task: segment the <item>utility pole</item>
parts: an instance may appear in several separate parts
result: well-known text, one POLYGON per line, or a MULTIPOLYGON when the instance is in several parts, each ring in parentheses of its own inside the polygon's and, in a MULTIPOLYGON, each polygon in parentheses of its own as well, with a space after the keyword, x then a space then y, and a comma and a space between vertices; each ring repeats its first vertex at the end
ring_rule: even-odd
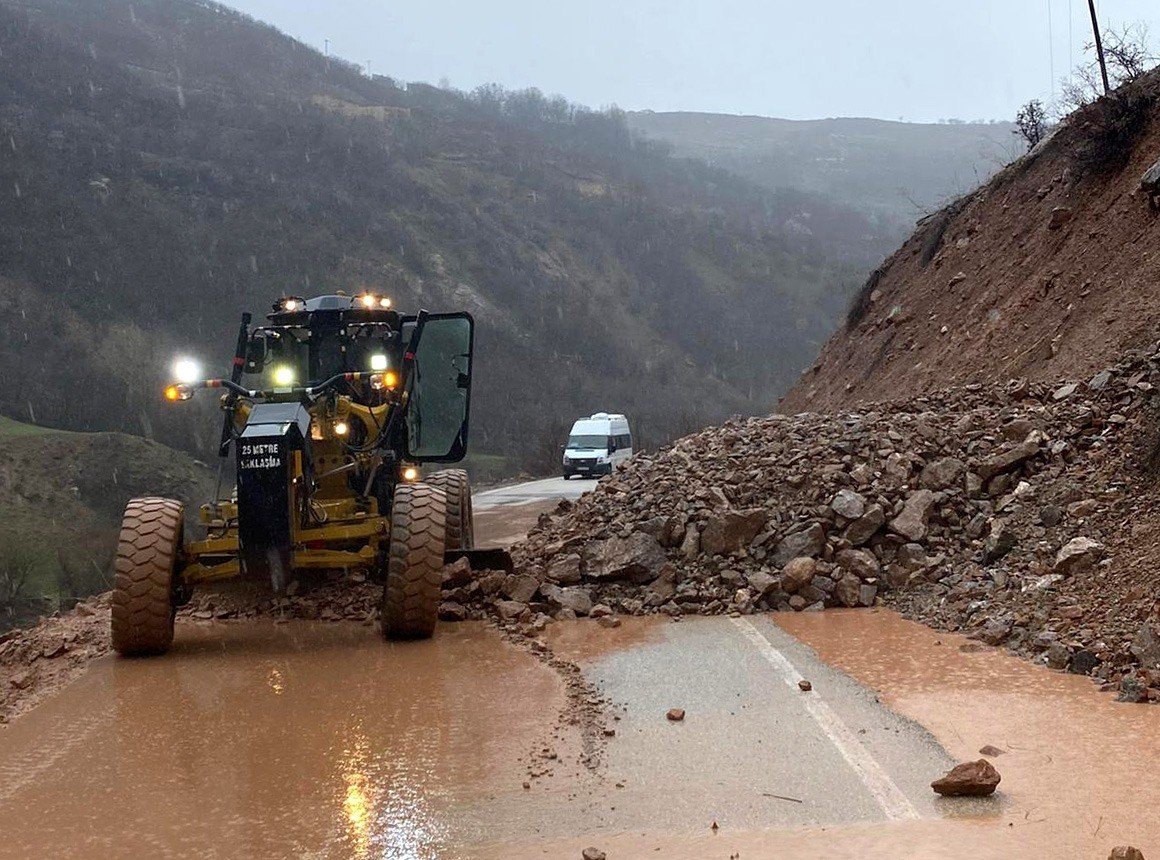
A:
POLYGON ((1106 65, 1095 5, 1095 0, 1088 0, 1095 42, 1105 96, 1110 92, 1109 80, 1106 65))

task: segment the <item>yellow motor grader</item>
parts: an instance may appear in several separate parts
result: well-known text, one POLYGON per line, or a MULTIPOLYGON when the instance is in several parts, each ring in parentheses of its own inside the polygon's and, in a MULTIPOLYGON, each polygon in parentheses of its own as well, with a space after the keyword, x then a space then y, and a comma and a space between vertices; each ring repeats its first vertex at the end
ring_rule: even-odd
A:
POLYGON ((511 561, 502 551, 474 551, 471 495, 466 472, 449 468, 421 478, 421 464, 460 462, 466 453, 475 322, 468 313, 400 314, 386 297, 368 292, 357 296, 286 297, 276 303, 265 324, 251 329, 252 316, 243 314, 230 378, 204 380, 190 361, 175 366, 181 379, 165 388, 167 401, 187 401, 200 389, 220 389, 224 417, 219 454, 236 462, 236 489, 200 507, 200 539, 185 541, 183 503, 164 498, 140 498, 129 501, 119 535, 112 609, 112 647, 128 657, 164 653, 173 642, 175 613, 198 586, 242 576, 268 581, 275 595, 283 595, 296 573, 311 569, 361 569, 383 584, 380 627, 388 638, 426 638, 435 630, 444 562, 466 555, 474 566, 510 569, 511 561))

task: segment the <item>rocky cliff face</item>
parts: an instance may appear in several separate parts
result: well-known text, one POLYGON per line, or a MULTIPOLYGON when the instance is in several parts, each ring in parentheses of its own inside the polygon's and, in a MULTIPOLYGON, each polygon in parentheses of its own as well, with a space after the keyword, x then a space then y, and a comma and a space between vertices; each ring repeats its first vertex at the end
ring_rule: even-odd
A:
POLYGON ((875 272, 864 288, 845 328, 838 331, 785 399, 782 411, 824 410, 919 393, 970 382, 1002 382, 1019 376, 1041 381, 1066 376, 1086 377, 1117 359, 1123 350, 1149 342, 1160 326, 1160 219, 1151 194, 1141 189, 1141 178, 1160 157, 1160 75, 1156 73, 1069 117, 1053 137, 973 193, 921 223, 912 237, 875 272))

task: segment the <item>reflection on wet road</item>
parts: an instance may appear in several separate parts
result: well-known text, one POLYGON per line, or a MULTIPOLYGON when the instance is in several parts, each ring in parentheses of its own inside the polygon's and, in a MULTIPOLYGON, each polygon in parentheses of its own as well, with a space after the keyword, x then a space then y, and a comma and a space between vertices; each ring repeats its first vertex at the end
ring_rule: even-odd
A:
POLYGON ((484 510, 497 506, 535 503, 547 500, 555 501, 561 499, 575 500, 583 494, 592 490, 597 484, 596 480, 578 479, 566 479, 559 477, 534 481, 477 492, 473 494, 473 501, 476 510, 484 510))
POLYGON ((269 624, 183 629, 171 657, 152 661, 102 660, 66 693, 44 704, 0 735, 0 770, 6 787, 0 795, 0 854, 7 856, 229 856, 441 857, 451 846, 502 833, 511 838, 524 832, 521 756, 551 741, 567 756, 569 739, 552 739, 554 719, 564 702, 554 674, 478 625, 446 628, 433 643, 385 645, 373 630, 356 625, 269 624))

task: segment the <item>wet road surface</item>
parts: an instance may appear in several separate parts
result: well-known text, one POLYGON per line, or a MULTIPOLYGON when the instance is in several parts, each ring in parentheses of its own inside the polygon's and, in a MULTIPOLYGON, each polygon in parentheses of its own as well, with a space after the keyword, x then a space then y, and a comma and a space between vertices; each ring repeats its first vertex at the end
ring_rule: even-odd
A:
POLYGON ((579 478, 566 479, 558 477, 545 479, 473 493, 473 503, 476 510, 485 510, 496 506, 528 504, 563 499, 573 500, 596 487, 597 481, 579 478))
POLYGON ((857 684, 825 667, 770 622, 707 618, 675 623, 650 619, 611 633, 588 621, 557 627, 559 650, 583 660, 592 679, 623 708, 602 771, 588 772, 579 762, 579 737, 556 719, 567 707, 554 672, 480 625, 447 626, 433 642, 390 646, 362 625, 257 624, 186 627, 168 658, 146 661, 103 659, 70 688, 12 725, 0 749, 0 829, 4 856, 279 856, 470 857, 494 843, 587 838, 646 830, 707 830, 713 821, 732 829, 904 820, 936 814, 924 782, 951 762, 924 730, 888 712, 857 684), (763 652, 773 646, 811 676, 818 692, 806 694, 763 652), (539 755, 551 773, 523 787, 530 755, 539 755), (689 714, 679 725, 664 719, 667 708, 680 706, 689 714))
MULTIPOLYGON (((1115 843, 1159 851, 1160 710, 1114 703, 1085 679, 1052 673, 997 652, 959 650, 964 640, 935 633, 882 610, 744 618, 628 619, 616 630, 586 620, 552 625, 547 634, 557 654, 574 660, 615 704, 617 719, 598 771, 580 765, 581 741, 555 671, 480 624, 443 625, 430 643, 386 644, 370 626, 294 623, 180 625, 173 654, 156 661, 99 660, 75 683, 0 731, 0 857, 205 857, 568 858, 595 844, 611 857, 915 857, 1104 856, 1115 843), (1009 751, 994 761, 1005 778, 994 798, 945 802, 929 792, 929 782, 988 742, 1009 751), (673 706, 688 712, 680 724, 664 719, 673 706), (810 694, 797 689, 802 676, 814 685, 810 694)), ((528 524, 548 499, 503 503, 480 515, 481 537, 489 543, 528 524)))

